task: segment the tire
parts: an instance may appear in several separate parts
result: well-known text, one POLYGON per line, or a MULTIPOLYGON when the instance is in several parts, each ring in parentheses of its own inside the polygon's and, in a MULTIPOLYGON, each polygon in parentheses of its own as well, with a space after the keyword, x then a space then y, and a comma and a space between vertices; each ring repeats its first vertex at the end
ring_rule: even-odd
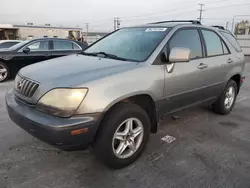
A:
POLYGON ((233 108, 234 107, 237 95, 238 87, 235 81, 230 79, 226 86, 224 90, 220 96, 215 103, 212 104, 212 110, 216 113, 223 115, 230 113, 233 108), (229 90, 229 88, 232 88, 234 93, 234 97, 229 100, 225 98, 227 98, 229 90), (230 105, 225 105, 227 104, 229 104, 230 102, 230 105), (226 100, 229 102, 229 103, 226 102, 226 100))
POLYGON ((5 81, 9 78, 10 74, 9 68, 2 62, 0 62, 0 82, 4 82, 5 81))
MULTIPOLYGON (((93 144, 93 150, 96 156, 103 162, 110 167, 116 169, 122 168, 133 163, 142 153, 148 141, 150 133, 150 121, 148 116, 146 112, 139 106, 135 104, 125 103, 120 103, 115 106, 107 115, 104 119, 100 129, 97 134, 96 139, 93 144), (130 145, 123 151, 123 156, 116 153, 116 152, 122 143, 131 143, 130 135, 125 136, 123 140, 118 139, 114 138, 117 130, 119 132, 116 134, 125 134, 122 132, 126 132, 126 127, 129 123, 128 122, 132 121, 133 126, 132 130, 140 130, 138 127, 142 126, 143 127, 140 134, 134 139, 134 147, 130 145), (129 148, 135 148, 137 144, 137 149, 133 151, 129 148), (134 153, 131 155, 132 151, 134 153), (121 123, 126 122, 123 124, 121 123)), ((134 135, 131 133, 131 138, 134 135)))

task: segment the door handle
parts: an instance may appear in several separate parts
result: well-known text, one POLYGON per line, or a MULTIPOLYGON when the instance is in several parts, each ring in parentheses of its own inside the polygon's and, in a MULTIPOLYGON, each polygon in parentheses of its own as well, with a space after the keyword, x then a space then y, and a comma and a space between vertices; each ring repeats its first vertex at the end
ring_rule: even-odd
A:
POLYGON ((233 63, 234 62, 230 57, 227 61, 227 63, 233 63))
POLYGON ((201 63, 196 67, 201 70, 202 70, 208 67, 206 64, 202 63, 201 63))

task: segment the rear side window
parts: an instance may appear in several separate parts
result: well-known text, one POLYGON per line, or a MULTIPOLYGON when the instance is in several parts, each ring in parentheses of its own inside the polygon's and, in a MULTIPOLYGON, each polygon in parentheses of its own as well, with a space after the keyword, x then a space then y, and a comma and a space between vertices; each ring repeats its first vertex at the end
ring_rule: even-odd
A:
POLYGON ((52 42, 54 43, 54 50, 73 50, 73 43, 69 41, 63 41, 60 40, 52 42))
POLYGON ((224 54, 229 54, 230 53, 224 42, 222 41, 223 50, 224 54))
POLYGON ((225 32, 221 32, 223 31, 219 32, 224 36, 233 47, 239 52, 241 52, 242 51, 240 46, 239 45, 237 41, 232 34, 225 32))
POLYGON ((200 37, 198 31, 195 29, 187 29, 178 31, 177 32, 173 37, 170 42, 169 45, 170 50, 174 47, 180 47, 189 48, 191 51, 191 59, 200 58, 202 57, 202 49, 200 37))
POLYGON ((206 30, 202 30, 202 33, 205 41, 207 52, 207 56, 213 56, 220 55, 224 54, 223 50, 222 43, 221 39, 219 37, 215 32, 206 30))
POLYGON ((81 48, 79 46, 74 43, 73 44, 73 49, 76 50, 80 50, 81 48))

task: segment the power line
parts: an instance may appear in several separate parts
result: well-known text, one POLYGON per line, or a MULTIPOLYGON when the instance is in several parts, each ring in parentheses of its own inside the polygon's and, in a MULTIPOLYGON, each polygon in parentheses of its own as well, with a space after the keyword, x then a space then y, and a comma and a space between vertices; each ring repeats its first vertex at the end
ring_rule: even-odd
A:
POLYGON ((213 7, 206 9, 209 10, 218 9, 222 8, 229 7, 239 6, 250 5, 250 3, 244 3, 242 4, 236 4, 232 5, 220 6, 213 7))
POLYGON ((202 12, 206 11, 203 9, 203 6, 205 6, 205 4, 198 4, 200 7, 199 11, 200 13, 198 20, 201 22, 202 18, 202 12))
MULTIPOLYGON (((150 17, 158 15, 162 15, 177 14, 182 14, 191 12, 195 12, 195 10, 191 10, 179 12, 175 12, 175 11, 180 10, 183 8, 185 8, 193 6, 194 5, 188 5, 190 6, 185 6, 172 9, 169 9, 164 11, 148 14, 139 15, 128 17, 122 17, 124 21, 139 20, 145 20, 150 19, 147 17, 150 17), (174 11, 174 13, 170 13, 173 12, 174 11), (132 19, 129 19, 130 18, 132 19)), ((207 10, 211 10, 224 8, 229 7, 239 6, 250 5, 250 3, 244 3, 242 4, 237 4, 231 5, 219 6, 208 8, 205 9, 207 10)), ((94 27, 106 24, 109 22, 111 23, 112 22, 111 19, 106 19, 104 20, 96 23, 100 23, 101 24, 97 24, 91 25, 91 27, 95 26, 94 27)), ((197 19, 202 20, 202 12, 204 12, 203 6, 205 5, 203 4, 198 4, 202 7, 199 9, 200 13, 200 17, 197 19)), ((215 3, 229 1, 231 0, 216 0, 218 1, 205 2, 208 3, 215 3)), ((206 19, 215 19, 216 21, 216 18, 203 18, 206 19)), ((117 23, 115 20, 116 24, 115 28, 117 28, 117 23)))
POLYGON ((215 0, 217 1, 213 1, 205 2, 206 4, 213 3, 217 3, 222 2, 229 1, 231 0, 215 0))

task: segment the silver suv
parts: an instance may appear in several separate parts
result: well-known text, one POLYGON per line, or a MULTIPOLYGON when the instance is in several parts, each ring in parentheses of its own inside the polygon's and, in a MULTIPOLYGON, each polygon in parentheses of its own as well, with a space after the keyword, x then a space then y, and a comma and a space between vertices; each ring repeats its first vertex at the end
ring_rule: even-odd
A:
POLYGON ((10 118, 17 124, 25 130, 36 137, 61 149, 68 150, 83 149, 91 145, 95 154, 107 165, 114 168, 121 168, 134 162, 142 152, 149 138, 150 133, 156 133, 159 120, 163 115, 169 114, 204 103, 210 103, 214 112, 221 114, 228 114, 232 109, 244 78, 243 73, 245 63, 242 51, 231 33, 220 28, 202 26, 198 21, 191 21, 187 23, 178 22, 170 23, 166 21, 144 25, 119 29, 93 44, 81 54, 73 55, 42 62, 21 69, 15 79, 15 88, 6 93, 6 102, 10 118))

